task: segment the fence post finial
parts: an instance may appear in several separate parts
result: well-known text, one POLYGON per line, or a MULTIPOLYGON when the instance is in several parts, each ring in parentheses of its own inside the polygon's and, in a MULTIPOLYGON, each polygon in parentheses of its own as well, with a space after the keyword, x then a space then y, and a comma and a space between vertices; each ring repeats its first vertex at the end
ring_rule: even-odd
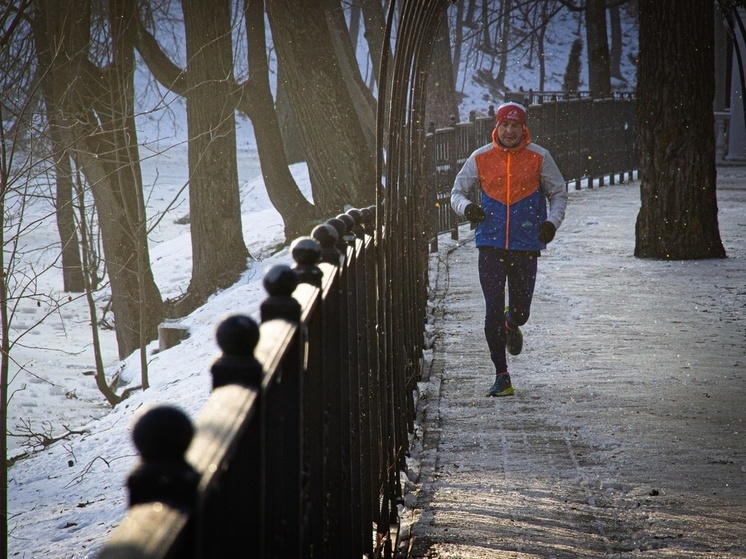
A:
POLYGON ((128 476, 127 485, 129 492, 129 506, 154 502, 162 502, 171 506, 184 509, 193 506, 199 481, 199 474, 186 460, 184 456, 194 434, 193 424, 183 411, 173 406, 163 405, 148 409, 137 418, 133 426, 132 435, 133 442, 141 457, 141 461, 128 476))
POLYGON ((262 366, 253 355, 259 339, 259 328, 255 321, 248 316, 237 314, 223 319, 216 329, 216 340, 222 352, 211 366, 211 373, 213 381, 213 389, 230 384, 236 384, 249 387, 258 387, 261 383, 263 372, 262 366))
POLYGON ((312 238, 321 246, 321 261, 332 264, 339 266, 341 253, 338 248, 339 234, 336 228, 330 224, 322 224, 315 227, 312 231, 312 238))
POLYGON ((262 322, 274 319, 283 319, 293 322, 299 322, 301 309, 300 304, 292 295, 299 283, 298 276, 289 265, 277 264, 268 269, 263 278, 263 285, 269 296, 260 304, 260 313, 262 322))
POLYGON ((347 213, 342 213, 337 216, 337 218, 343 221, 346 226, 346 231, 343 235, 343 238, 349 246, 354 246, 355 239, 355 235, 354 231, 355 227, 355 221, 352 216, 347 213))
POLYGON ((321 258, 322 249, 319 243, 314 239, 307 236, 297 238, 292 242, 290 248, 291 254, 295 262, 293 269, 297 275, 300 283, 306 283, 321 288, 323 273, 317 265, 321 258))

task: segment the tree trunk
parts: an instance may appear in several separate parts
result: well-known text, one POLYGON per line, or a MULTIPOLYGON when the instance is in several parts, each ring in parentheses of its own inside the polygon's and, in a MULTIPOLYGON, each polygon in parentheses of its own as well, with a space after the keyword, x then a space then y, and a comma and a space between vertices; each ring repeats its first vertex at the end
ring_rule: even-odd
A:
POLYGON ((303 195, 297 186, 288 166, 278 120, 270 90, 264 19, 264 0, 247 0, 245 12, 247 30, 249 79, 246 89, 249 94, 241 96, 239 107, 251 118, 256 138, 257 148, 264 180, 269 198, 283 219, 286 241, 290 241, 299 236, 308 234, 317 215, 314 207, 303 195))
POLYGON ((335 57, 329 55, 334 49, 322 7, 323 0, 308 1, 300 11, 292 0, 272 0, 267 6, 267 12, 279 61, 287 78, 288 92, 298 123, 299 131, 304 139, 315 204, 323 215, 333 215, 344 209, 345 204, 366 206, 375 201, 375 155, 368 150, 362 128, 335 57))
POLYGON ((119 356, 124 358, 141 346, 141 340, 149 341, 157 338, 157 326, 164 317, 163 302, 150 270, 136 130, 134 122, 134 54, 124 37, 113 38, 113 61, 105 71, 92 66, 87 57, 90 25, 90 3, 85 0, 62 1, 50 0, 40 5, 35 33, 42 50, 55 46, 56 50, 50 50, 52 91, 64 96, 57 99, 55 108, 65 147, 71 150, 91 187, 98 214, 106 264, 110 282, 119 356), (140 313, 141 308, 147 309, 148 313, 140 313))
POLYGON ((512 0, 503 0, 502 15, 502 28, 498 46, 500 54, 498 72, 496 76, 497 87, 501 90, 505 90, 505 79, 508 62, 508 55, 510 48, 511 20, 512 16, 512 0))
MULTIPOLYGON (((63 142, 59 117, 56 111, 61 93, 54 90, 56 83, 50 74, 45 74, 42 83, 42 92, 48 118, 52 156, 54 161, 56 194, 55 204, 57 227, 60 236, 64 290, 68 292, 82 292, 85 288, 80 244, 76 230, 74 210, 72 202, 73 183, 70 155, 63 142)), ((52 68, 53 55, 47 43, 45 34, 40 28, 42 22, 36 17, 32 24, 32 32, 35 33, 37 58, 43 68, 52 68)))
MULTIPOLYGON (((386 25, 386 18, 383 9, 382 4, 380 0, 361 0, 361 6, 363 15, 365 31, 364 35, 368 45, 370 56, 374 70, 373 74, 376 82, 378 81, 378 71, 381 66, 382 56, 385 51, 384 44, 384 37, 386 25)), ((393 67, 389 59, 388 68, 393 67)))
POLYGON ((539 91, 543 91, 546 78, 545 47, 545 38, 548 24, 551 18, 546 1, 542 2, 540 9, 541 10, 540 17, 541 23, 537 33, 537 56, 539 63, 539 91))
POLYGON ((458 117, 458 106, 455 96, 455 84, 453 80, 453 75, 448 27, 448 18, 442 17, 440 23, 436 40, 433 46, 433 50, 429 65, 427 81, 426 123, 434 122, 441 126, 447 124, 452 115, 458 117))
POLYGON ((457 2, 454 18, 453 39, 452 67, 454 84, 458 83, 460 60, 461 62, 461 52, 463 39, 464 15, 464 2, 457 2))
POLYGON ((640 163, 641 208, 636 223, 635 256, 668 259, 724 258, 725 252, 719 235, 716 190, 715 144, 713 109, 714 89, 714 4, 708 0, 693 0, 686 11, 674 0, 640 0, 640 55, 638 71, 638 95, 636 121, 640 163))
POLYGON ((277 67, 277 89, 276 110, 278 119, 287 161, 290 164, 306 161, 306 150, 304 142, 299 129, 299 124, 292 107, 288 91, 289 87, 288 81, 282 64, 278 60, 277 67))
MULTIPOLYGON (((81 249, 76 227, 73 200, 73 186, 72 167, 68 150, 64 148, 54 112, 48 111, 51 141, 54 161, 56 192, 56 201, 55 205, 57 228, 60 235, 63 279, 63 289, 68 292, 83 292, 85 288, 81 255, 81 249)), ((47 101, 47 107, 54 104, 47 101)))
POLYGON ((236 154, 235 107, 231 102, 234 84, 233 71, 230 8, 228 0, 182 0, 185 27, 187 62, 187 105, 190 218, 193 269, 187 298, 180 306, 179 313, 192 310, 205 301, 215 290, 232 285, 246 268, 249 254, 243 239, 236 154))
POLYGON ((609 53, 610 59, 609 67, 610 76, 617 79, 623 79, 621 68, 621 59, 623 43, 621 24, 620 9, 618 5, 609 8, 609 19, 611 34, 611 44, 609 53))
POLYGON ((607 33, 605 0, 587 0, 586 7, 586 39, 588 54, 589 86, 594 98, 601 98, 608 97, 611 91, 609 65, 609 53, 607 33))
POLYGON ((375 149, 376 135, 376 100, 363 81, 357 61, 355 51, 351 42, 343 10, 339 0, 325 0, 325 13, 336 57, 359 120, 363 129, 369 151, 373 153, 375 149))

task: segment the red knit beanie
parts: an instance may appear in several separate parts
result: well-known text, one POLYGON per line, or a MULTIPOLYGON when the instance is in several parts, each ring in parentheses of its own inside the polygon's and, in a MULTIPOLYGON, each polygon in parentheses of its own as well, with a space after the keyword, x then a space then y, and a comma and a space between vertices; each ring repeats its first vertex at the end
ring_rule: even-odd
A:
POLYGON ((496 126, 499 126, 502 122, 511 121, 516 122, 524 126, 527 124, 527 116, 526 109, 521 105, 514 102, 508 102, 499 106, 496 115, 496 126))

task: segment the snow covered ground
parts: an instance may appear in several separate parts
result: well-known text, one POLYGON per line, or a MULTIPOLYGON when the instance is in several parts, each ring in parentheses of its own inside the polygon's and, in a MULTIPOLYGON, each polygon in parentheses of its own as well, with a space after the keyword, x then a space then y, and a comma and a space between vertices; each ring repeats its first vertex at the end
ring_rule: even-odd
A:
MULTIPOLYGON (((48 321, 35 328, 40 348, 29 348, 28 364, 34 374, 20 373, 13 384, 19 388, 13 397, 11 431, 15 422, 26 421, 35 429, 47 429, 56 436, 65 428, 83 433, 60 442, 17 463, 9 470, 9 556, 22 558, 87 557, 93 548, 123 516, 126 496, 122 485, 137 456, 127 431, 139 407, 166 402, 177 405, 194 418, 211 391, 209 366, 218 351, 213 332, 220 319, 229 313, 242 312, 258 319, 258 305, 266 295, 259 280, 267 267, 280 261, 291 262, 287 249, 270 256, 266 251, 283 241, 282 222, 266 196, 255 153, 243 152, 240 157, 241 198, 244 209, 244 236, 254 260, 236 285, 215 295, 207 304, 179 322, 189 328, 190 338, 174 348, 159 353, 157 340, 148 345, 150 390, 139 392, 112 410, 98 392, 92 377, 85 374, 91 367, 92 353, 88 320, 83 299, 66 304, 58 322, 48 321), (57 345, 50 344, 49 339, 60 339, 57 345)), ((188 226, 178 225, 166 219, 151 249, 155 279, 165 297, 175 296, 188 285, 191 261, 188 226)), ((139 384, 139 367, 137 354, 122 363, 118 362, 112 333, 103 333, 110 371, 121 370, 122 389, 132 383, 139 384)), ((173 189, 182 184, 186 167, 183 156, 152 163, 147 176, 156 171, 173 189)), ((305 164, 291 168, 300 187, 308 194, 309 184, 305 164)), ((153 202, 167 202, 167 195, 153 202)), ((39 230, 38 235, 53 234, 39 230)))

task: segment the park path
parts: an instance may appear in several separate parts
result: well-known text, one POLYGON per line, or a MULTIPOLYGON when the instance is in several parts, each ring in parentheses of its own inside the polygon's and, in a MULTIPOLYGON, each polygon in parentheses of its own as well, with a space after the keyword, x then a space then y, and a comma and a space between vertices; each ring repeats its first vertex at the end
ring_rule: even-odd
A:
POLYGON ((532 316, 524 329, 524 353, 508 359, 516 395, 507 399, 484 397, 494 378, 482 330, 483 302, 477 276, 477 254, 469 227, 462 227, 460 241, 443 240, 433 265, 436 282, 432 295, 432 355, 419 391, 417 428, 407 482, 404 537, 409 536, 410 557, 452 559, 519 558, 746 558, 746 167, 718 167, 719 224, 728 259, 665 262, 634 258, 634 224, 639 207, 638 182, 571 192, 566 221, 541 260, 532 316))

